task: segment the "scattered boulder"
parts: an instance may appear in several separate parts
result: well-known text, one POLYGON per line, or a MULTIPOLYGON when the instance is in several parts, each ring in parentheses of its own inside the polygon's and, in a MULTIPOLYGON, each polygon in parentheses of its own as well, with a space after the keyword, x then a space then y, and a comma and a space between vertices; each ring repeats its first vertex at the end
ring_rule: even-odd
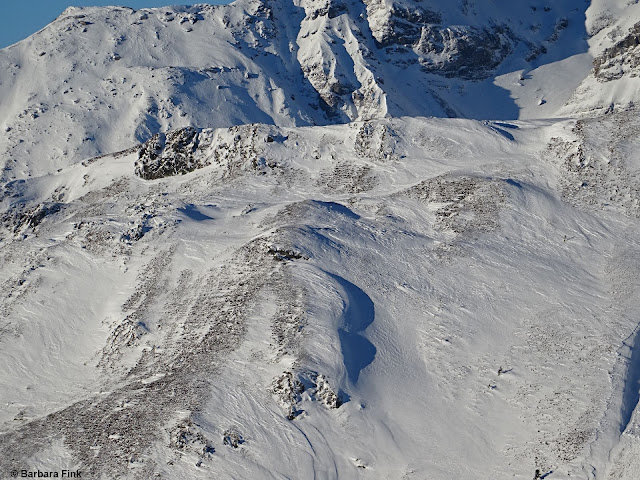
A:
POLYGON ((223 433, 223 444, 229 446, 233 448, 237 448, 245 442, 241 434, 236 427, 232 427, 228 429, 223 433))

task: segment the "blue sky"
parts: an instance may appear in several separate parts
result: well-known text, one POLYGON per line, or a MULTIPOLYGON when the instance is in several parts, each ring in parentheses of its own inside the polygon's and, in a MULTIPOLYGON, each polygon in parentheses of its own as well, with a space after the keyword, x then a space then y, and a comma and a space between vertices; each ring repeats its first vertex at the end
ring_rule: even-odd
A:
POLYGON ((3 1, 2 10, 0 16, 0 49, 25 38, 39 30, 52 21, 69 6, 87 6, 122 5, 134 8, 157 7, 175 4, 206 3, 217 4, 230 2, 222 0, 205 1, 201 0, 173 0, 60 0, 13 0, 3 1))

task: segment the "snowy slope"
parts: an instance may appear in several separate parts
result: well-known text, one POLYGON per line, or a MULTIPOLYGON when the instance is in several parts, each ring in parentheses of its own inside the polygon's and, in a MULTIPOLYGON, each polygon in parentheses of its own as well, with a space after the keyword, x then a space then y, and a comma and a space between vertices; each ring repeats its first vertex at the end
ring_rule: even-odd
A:
MULTIPOLYGON (((264 122, 286 125, 322 122, 313 90, 304 86, 302 74, 288 52, 286 26, 269 19, 274 14, 258 2, 246 2, 233 8, 207 6, 140 11, 103 8, 69 9, 52 24, 23 42, 3 50, 1 63, 8 68, 3 75, 0 97, 4 135, 0 147, 8 159, 6 176, 16 177, 52 171, 73 161, 126 148, 159 131, 193 124, 201 126, 227 126, 241 123, 264 122)), ((296 17, 283 7, 278 19, 296 17)))
POLYGON ((96 477, 122 474, 136 478, 279 478, 479 478, 531 478, 536 467, 556 478, 606 478, 605 471, 628 471, 609 478, 633 478, 637 393, 637 358, 627 345, 636 338, 639 192, 637 157, 624 154, 637 143, 629 128, 638 128, 635 111, 586 122, 497 123, 411 118, 326 127, 286 128, 259 125, 205 132, 197 153, 211 161, 190 174, 145 180, 133 174, 137 151, 70 166, 56 174, 5 185, 2 279, 9 294, 3 301, 3 381, 16 388, 3 390, 3 470, 20 465, 81 467, 96 477), (233 138, 247 138, 255 156, 234 153, 233 138), (610 140, 591 135, 600 130, 611 131, 610 140), (606 151, 618 152, 615 160, 602 160, 606 151))
POLYGON ((640 275, 640 167, 636 75, 638 5, 620 0, 520 2, 470 1, 240 1, 230 5, 135 10, 120 8, 71 9, 36 35, 0 52, 0 158, 4 166, 0 192, 0 403, 0 471, 81 469, 85 478, 265 478, 484 480, 534 478, 635 480, 640 470, 640 275))
POLYGON ((325 124, 396 116, 448 116, 492 119, 547 118, 626 104, 637 95, 633 73, 605 82, 592 71, 592 61, 627 33, 637 15, 637 7, 595 2, 555 1, 543 6, 511 2, 497 8, 494 1, 436 2, 420 3, 363 1, 280 1, 240 0, 228 6, 171 7, 136 11, 128 8, 69 8, 55 22, 27 39, 0 51, 0 150, 3 160, 3 179, 8 180, 49 173, 86 158, 128 148, 160 131, 192 125, 201 128, 264 122, 281 126, 325 124))

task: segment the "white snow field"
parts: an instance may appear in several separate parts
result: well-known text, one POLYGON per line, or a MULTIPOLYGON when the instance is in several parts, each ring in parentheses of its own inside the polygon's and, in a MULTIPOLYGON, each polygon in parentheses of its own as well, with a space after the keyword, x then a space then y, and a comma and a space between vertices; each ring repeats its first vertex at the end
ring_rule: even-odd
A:
POLYGON ((0 283, 0 479, 17 472, 80 470, 89 479, 334 479, 445 480, 560 479, 637 480, 640 476, 640 133, 638 78, 640 71, 640 5, 620 0, 520 2, 471 1, 239 1, 227 6, 171 7, 136 11, 122 7, 69 9, 47 28, 0 52, 0 283))

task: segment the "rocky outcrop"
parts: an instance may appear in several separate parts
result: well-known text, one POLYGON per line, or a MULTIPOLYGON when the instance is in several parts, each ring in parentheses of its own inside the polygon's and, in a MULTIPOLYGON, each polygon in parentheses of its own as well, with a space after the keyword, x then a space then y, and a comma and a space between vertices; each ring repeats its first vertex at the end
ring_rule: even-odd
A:
POLYGON ((36 231, 37 227, 46 217, 59 212, 63 208, 61 203, 52 203, 40 204, 32 207, 26 208, 22 206, 18 206, 4 214, 0 217, 0 221, 2 225, 14 234, 30 232, 36 231))
POLYGON ((194 128, 188 127, 172 131, 166 134, 158 133, 140 147, 137 161, 135 165, 135 174, 143 178, 149 180, 187 173, 207 165, 208 161, 204 158, 198 158, 193 154, 197 151, 199 144, 199 132, 194 128))
POLYGON ((423 26, 427 25, 440 24, 442 20, 441 16, 438 12, 430 11, 418 6, 413 8, 403 5, 392 5, 387 8, 384 1, 376 0, 365 1, 369 13, 370 23, 374 37, 380 46, 387 47, 395 45, 401 45, 406 46, 415 44, 416 38, 420 38, 423 26))
POLYGON ((139 147, 138 158, 135 163, 135 174, 144 179, 150 180, 185 174, 212 165, 219 167, 220 176, 231 178, 243 172, 250 171, 261 175, 277 169, 277 162, 267 159, 263 154, 266 145, 274 143, 276 138, 279 142, 284 141, 287 137, 273 137, 267 125, 250 124, 235 126, 225 129, 206 129, 200 130, 190 127, 157 134, 139 147))
POLYGON ((468 26, 459 26, 443 27, 435 25, 423 25, 419 37, 413 39, 412 43, 403 46, 411 47, 418 56, 418 60, 425 72, 441 74, 448 77, 459 77, 469 79, 486 78, 501 63, 512 50, 513 44, 508 27, 496 26, 481 29, 468 26))
POLYGON ((328 380, 325 376, 313 371, 304 371, 296 372, 286 371, 274 380, 271 386, 271 391, 286 410, 287 412, 286 416, 289 420, 293 420, 305 411, 301 408, 303 399, 303 392, 306 396, 306 400, 319 402, 329 409, 335 409, 340 407, 344 402, 340 395, 331 387, 328 380))
POLYGON ((605 82, 622 78, 626 73, 631 77, 637 77, 640 72, 638 67, 640 66, 640 22, 630 28, 627 35, 613 46, 604 50, 600 55, 595 58, 593 62, 594 68, 593 72, 598 81, 605 82))
POLYGON ((402 55, 394 61, 406 63, 419 63, 425 72, 441 74, 448 77, 456 76, 468 79, 485 78, 498 66, 513 49, 514 38, 508 27, 503 25, 489 25, 482 28, 468 25, 447 25, 440 13, 419 6, 393 3, 389 5, 382 0, 365 0, 370 28, 378 46, 391 55, 402 55))

